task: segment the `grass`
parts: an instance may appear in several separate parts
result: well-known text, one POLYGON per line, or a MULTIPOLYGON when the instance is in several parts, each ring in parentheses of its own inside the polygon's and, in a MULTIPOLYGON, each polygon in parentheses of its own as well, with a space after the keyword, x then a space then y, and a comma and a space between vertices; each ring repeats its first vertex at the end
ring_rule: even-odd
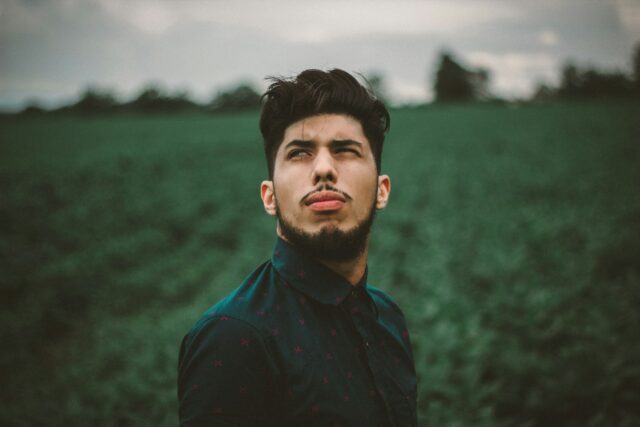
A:
MULTIPOLYGON (((517 108, 494 105, 451 106, 392 111, 392 129, 386 144, 382 169, 392 177, 391 204, 376 220, 369 263, 371 283, 389 292, 404 309, 410 328, 419 377, 419 414, 421 425, 474 426, 562 426, 637 425, 640 421, 640 249, 639 104, 602 102, 585 104, 530 105, 517 108)), ((257 188, 266 173, 255 113, 222 115, 3 118, 0 125, 0 285, 3 352, 0 361, 3 383, 0 420, 4 425, 176 425, 175 382, 178 346, 183 334, 207 307, 233 288, 270 254, 274 241, 274 221, 262 211, 257 188)))

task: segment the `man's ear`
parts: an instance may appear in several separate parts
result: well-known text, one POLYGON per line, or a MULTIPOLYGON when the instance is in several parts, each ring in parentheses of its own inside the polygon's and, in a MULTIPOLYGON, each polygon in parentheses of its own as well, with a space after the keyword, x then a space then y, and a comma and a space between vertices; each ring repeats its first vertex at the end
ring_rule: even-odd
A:
POLYGON ((388 175, 379 175, 378 178, 378 184, 376 200, 376 209, 384 209, 386 206, 390 195, 391 187, 390 179, 388 175))
POLYGON ((273 186, 273 181, 266 180, 261 183, 260 193, 264 208, 267 213, 272 216, 276 216, 276 200, 274 191, 273 186))

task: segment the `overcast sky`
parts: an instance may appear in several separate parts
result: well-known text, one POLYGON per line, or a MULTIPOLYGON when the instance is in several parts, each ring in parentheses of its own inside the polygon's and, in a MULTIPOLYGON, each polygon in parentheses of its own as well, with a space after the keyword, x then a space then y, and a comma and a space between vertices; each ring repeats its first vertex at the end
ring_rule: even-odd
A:
POLYGON ((338 68, 361 73, 381 72, 384 76, 392 99, 401 102, 430 100, 437 55, 443 49, 449 49, 466 65, 490 68, 492 90, 499 95, 510 97, 529 95, 538 82, 556 83, 560 66, 569 58, 579 64, 629 71, 632 48, 640 39, 640 0, 313 0, 230 1, 221 0, 0 0, 0 109, 16 109, 35 99, 47 107, 72 100, 88 85, 111 88, 124 99, 132 96, 146 83, 155 82, 170 90, 187 90, 197 100, 209 100, 217 90, 248 80, 263 90, 266 75, 292 75, 306 68, 338 68))

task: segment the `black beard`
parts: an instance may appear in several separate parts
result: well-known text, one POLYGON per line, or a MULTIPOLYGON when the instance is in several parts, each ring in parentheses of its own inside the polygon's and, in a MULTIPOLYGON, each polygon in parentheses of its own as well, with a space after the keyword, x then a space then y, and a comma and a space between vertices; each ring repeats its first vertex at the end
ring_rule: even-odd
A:
POLYGON ((329 261, 342 262, 354 260, 364 252, 375 216, 375 200, 367 218, 349 230, 344 231, 337 228, 328 226, 315 233, 309 233, 287 222, 282 216, 276 205, 276 213, 282 234, 286 240, 299 250, 311 258, 329 261))

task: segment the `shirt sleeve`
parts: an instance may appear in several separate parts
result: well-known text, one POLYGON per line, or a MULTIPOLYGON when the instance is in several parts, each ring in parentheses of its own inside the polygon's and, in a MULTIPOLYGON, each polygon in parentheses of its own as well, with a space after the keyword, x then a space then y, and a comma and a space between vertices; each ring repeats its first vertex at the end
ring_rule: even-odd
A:
POLYGON ((201 426, 260 426, 269 424, 268 420, 273 419, 276 408, 276 399, 278 388, 276 384, 276 367, 259 332, 250 324, 241 320, 225 316, 215 316, 202 321, 184 338, 181 346, 178 371, 178 392, 180 425, 184 427, 201 426))

